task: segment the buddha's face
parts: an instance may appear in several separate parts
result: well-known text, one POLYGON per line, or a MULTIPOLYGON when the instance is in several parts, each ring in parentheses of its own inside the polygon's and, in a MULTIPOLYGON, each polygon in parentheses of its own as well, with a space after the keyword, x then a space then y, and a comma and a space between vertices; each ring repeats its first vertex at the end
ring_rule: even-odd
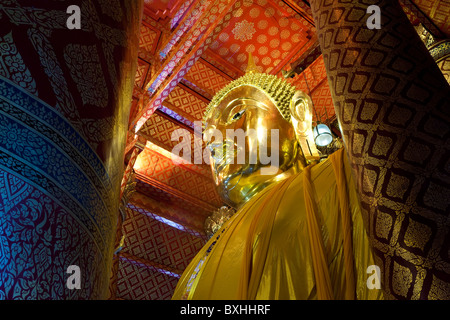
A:
POLYGON ((267 186, 284 178, 283 173, 291 168, 297 163, 299 151, 294 129, 291 123, 284 118, 268 95, 261 90, 252 86, 246 85, 236 88, 228 93, 206 121, 204 137, 211 152, 210 162, 217 189, 223 200, 229 205, 235 208, 239 208, 254 195, 267 186))

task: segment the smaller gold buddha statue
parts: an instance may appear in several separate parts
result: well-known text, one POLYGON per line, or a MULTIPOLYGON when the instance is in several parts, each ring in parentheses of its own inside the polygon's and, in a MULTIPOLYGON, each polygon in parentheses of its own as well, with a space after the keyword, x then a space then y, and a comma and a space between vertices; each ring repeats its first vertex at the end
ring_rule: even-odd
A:
POLYGON ((319 155, 313 141, 311 126, 312 122, 310 98, 278 77, 257 72, 250 55, 246 74, 228 85, 216 94, 207 108, 204 118, 204 134, 211 152, 211 166, 217 189, 224 202, 238 211, 221 227, 199 252, 182 274, 172 299, 378 299, 382 298, 382 291, 367 287, 367 268, 374 263, 361 215, 357 194, 344 149, 339 150, 323 161, 319 162, 319 155), (243 136, 246 143, 236 143, 236 132, 254 132, 243 136), (267 150, 266 154, 260 152, 262 144, 267 150))

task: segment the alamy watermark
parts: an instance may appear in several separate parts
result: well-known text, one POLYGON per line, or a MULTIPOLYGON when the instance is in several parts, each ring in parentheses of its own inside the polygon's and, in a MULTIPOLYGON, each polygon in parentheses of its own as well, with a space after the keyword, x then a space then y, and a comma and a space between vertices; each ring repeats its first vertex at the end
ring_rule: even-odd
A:
POLYGON ((222 165, 237 164, 262 164, 261 175, 271 175, 278 172, 279 164, 279 129, 273 129, 269 130, 265 128, 250 129, 246 131, 242 129, 225 129, 225 137, 221 130, 215 129, 209 129, 205 131, 202 139, 201 126, 201 122, 197 121, 194 124, 194 150, 192 155, 192 143, 191 132, 182 128, 174 130, 171 135, 171 140, 180 142, 172 148, 172 160, 175 164, 179 164, 181 158, 184 162, 191 163, 192 157, 195 164, 210 164, 211 157, 214 162, 222 165), (202 140, 206 143, 207 147, 202 151, 202 140), (268 148, 270 144, 270 156, 268 148), (247 156, 246 150, 249 151, 247 156))
POLYGON ((367 7, 366 12, 367 14, 371 14, 367 20, 366 25, 368 29, 381 29, 381 10, 379 6, 375 5, 371 5, 367 7))
MULTIPOLYGON (((79 6, 75 5, 71 5, 67 8, 66 13, 70 15, 66 21, 66 25, 68 29, 81 29, 81 10, 79 6)), ((366 24, 369 29, 381 29, 381 10, 379 6, 375 5, 371 5, 366 8, 366 13, 372 15, 367 19, 366 24)))
POLYGON ((371 265, 366 269, 366 273, 370 275, 369 276, 366 282, 367 288, 370 289, 380 289, 381 287, 381 274, 380 267, 376 265, 371 265))
POLYGON ((79 6, 75 5, 69 5, 71 6, 67 7, 66 13, 71 15, 67 18, 66 23, 66 25, 68 29, 77 29, 77 30, 81 29, 81 11, 79 6))
POLYGON ((75 265, 71 265, 67 268, 66 273, 70 275, 66 282, 66 287, 71 290, 76 289, 81 289, 81 271, 79 266, 75 265))

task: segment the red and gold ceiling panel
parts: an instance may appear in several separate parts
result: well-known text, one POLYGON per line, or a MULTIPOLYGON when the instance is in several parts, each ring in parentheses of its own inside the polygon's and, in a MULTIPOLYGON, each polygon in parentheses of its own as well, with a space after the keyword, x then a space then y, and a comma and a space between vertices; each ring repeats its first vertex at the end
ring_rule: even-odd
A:
MULTIPOLYGON (((201 121, 205 110, 207 106, 209 101, 203 98, 203 99, 194 93, 187 90, 178 85, 174 88, 165 101, 172 106, 174 111, 180 110, 184 113, 190 115, 191 121, 201 121)), ((210 82, 211 84, 215 82, 213 77, 210 82)), ((199 75, 197 78, 200 78, 200 72, 199 75)))
POLYGON ((172 105, 166 101, 164 101, 162 106, 160 106, 156 112, 159 113, 158 111, 162 112, 165 115, 169 117, 175 121, 188 127, 192 130, 194 129, 194 123, 195 119, 189 114, 183 111, 176 108, 172 105))
MULTIPOLYGON (((214 184, 212 179, 207 177, 198 171, 191 170, 185 165, 174 163, 173 159, 162 155, 146 147, 140 154, 137 159, 134 168, 137 174, 151 178, 164 186, 166 186, 186 195, 196 198, 213 206, 220 206, 222 202, 216 193, 214 184)), ((196 167, 193 164, 191 168, 196 167)))
POLYGON ((142 89, 145 83, 146 78, 147 78, 150 67, 150 64, 146 61, 140 58, 138 58, 138 62, 136 74, 135 79, 135 84, 138 88, 142 89))
POLYGON ((203 60, 216 68, 221 71, 229 77, 233 79, 236 79, 241 76, 244 75, 244 71, 227 61, 219 55, 215 53, 210 49, 207 49, 203 55, 202 56, 203 60))
POLYGON ((209 101, 211 101, 215 93, 208 89, 205 89, 200 87, 194 83, 189 81, 184 78, 183 78, 178 85, 183 86, 192 90, 209 101))
MULTIPOLYGON (((195 173, 201 175, 208 180, 212 180, 212 175, 210 166, 203 162, 198 164, 194 162, 189 162, 184 159, 179 157, 175 154, 155 145, 148 141, 146 147, 148 152, 152 152, 158 156, 158 157, 162 156, 166 158, 171 160, 174 164, 185 170, 187 170, 195 173)), ((200 147, 199 141, 196 141, 196 145, 200 147)))
POLYGON ((315 88, 311 95, 311 99, 313 100, 315 108, 315 113, 313 110, 313 120, 319 119, 319 121, 324 123, 335 115, 335 111, 330 89, 327 81, 323 81, 320 85, 315 88))
POLYGON ((252 53, 255 61, 261 72, 270 73, 276 73, 289 62, 292 57, 300 51, 307 49, 311 31, 314 27, 296 11, 282 1, 256 0, 240 0, 234 5, 232 13, 233 17, 227 27, 224 28, 209 48, 220 57, 244 71, 247 65, 248 53, 252 53))
POLYGON ((163 117, 155 113, 148 120, 138 133, 140 135, 144 137, 148 140, 168 150, 172 150, 176 143, 171 141, 171 135, 173 131, 179 128, 175 123, 169 121, 163 117))
POLYGON ((156 28, 156 27, 146 23, 142 23, 141 25, 139 43, 139 49, 138 56, 148 61, 152 60, 160 37, 162 32, 156 28))
POLYGON ((316 60, 307 67, 303 72, 288 80, 293 85, 298 89, 304 92, 310 96, 313 102, 314 107, 313 112, 313 120, 319 119, 319 121, 324 122, 328 119, 332 118, 335 114, 334 106, 331 95, 330 89, 328 83, 323 57, 319 56, 316 60))
POLYGON ((191 68, 185 77, 186 80, 194 84, 202 89, 206 91, 212 96, 229 83, 233 79, 207 62, 200 58, 191 68))
POLYGON ((160 215, 152 212, 130 203, 127 209, 127 218, 122 226, 125 238, 124 246, 119 256, 117 286, 117 298, 129 300, 166 300, 170 299, 182 272, 205 243, 205 238, 194 236, 181 228, 171 221, 162 219, 160 215))
MULTIPOLYGON (((187 129, 176 122, 168 119, 159 113, 154 113, 147 121, 138 133, 140 135, 152 143, 170 152, 172 152, 176 147, 181 148, 184 143, 188 144, 190 139, 191 163, 200 165, 201 161, 201 156, 205 147, 205 144, 202 138, 194 136, 193 130, 187 129), (202 153, 196 152, 196 150, 201 150, 202 153), (172 142, 172 136, 174 140, 172 142)), ((175 155, 183 157, 184 156, 183 151, 181 151, 175 155)))
POLYGON ((308 66, 302 73, 298 74, 291 79, 287 79, 287 81, 294 85, 298 89, 308 94, 313 91, 319 84, 323 82, 323 80, 327 78, 326 70, 323 58, 321 54, 317 59, 308 66))

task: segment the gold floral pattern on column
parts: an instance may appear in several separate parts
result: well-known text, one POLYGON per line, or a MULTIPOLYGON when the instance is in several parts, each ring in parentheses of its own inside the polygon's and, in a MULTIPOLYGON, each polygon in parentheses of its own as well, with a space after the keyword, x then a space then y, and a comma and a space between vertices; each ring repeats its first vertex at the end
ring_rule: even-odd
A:
POLYGON ((318 37, 326 68, 336 112, 357 182, 367 229, 370 236, 377 262, 382 272, 382 281, 386 298, 401 299, 450 299, 450 243, 448 218, 450 210, 450 145, 449 86, 397 1, 376 1, 381 10, 381 29, 368 29, 366 25, 368 1, 316 0, 310 3, 318 31, 318 37))

